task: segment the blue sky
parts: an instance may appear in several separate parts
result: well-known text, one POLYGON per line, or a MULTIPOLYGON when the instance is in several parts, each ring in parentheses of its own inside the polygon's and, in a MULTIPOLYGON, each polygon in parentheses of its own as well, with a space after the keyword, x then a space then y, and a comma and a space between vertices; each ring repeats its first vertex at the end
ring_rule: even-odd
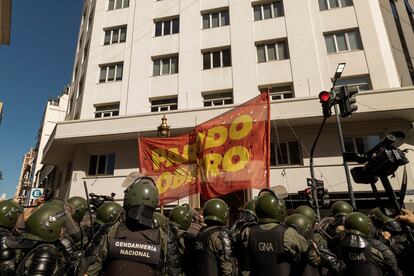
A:
POLYGON ((46 102, 49 98, 58 96, 66 84, 70 82, 82 9, 83 0, 43 0, 39 1, 13 0, 11 46, 0 45, 0 101, 4 102, 3 119, 0 125, 0 171, 3 171, 3 180, 0 180, 0 195, 5 192, 9 198, 13 196, 20 172, 23 156, 36 142, 36 137, 46 102))

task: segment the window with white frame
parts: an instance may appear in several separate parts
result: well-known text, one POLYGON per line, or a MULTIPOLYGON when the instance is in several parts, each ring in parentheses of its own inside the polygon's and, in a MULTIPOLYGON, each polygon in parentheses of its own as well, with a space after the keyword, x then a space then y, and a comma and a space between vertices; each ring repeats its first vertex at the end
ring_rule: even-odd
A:
POLYGON ((259 64, 260 63, 266 62, 274 60, 280 60, 287 59, 289 58, 287 42, 286 40, 282 40, 284 41, 279 41, 270 43, 262 44, 258 44, 256 45, 257 49, 257 54, 259 64))
POLYGON ((277 100, 285 99, 294 98, 293 86, 291 84, 289 85, 271 85, 258 87, 260 91, 269 91, 270 98, 272 101, 277 100))
POLYGON ((321 11, 326 10, 337 8, 345 7, 354 5, 353 4, 353 0, 319 0, 319 6, 321 11))
POLYGON ((363 154, 371 149, 380 142, 380 136, 378 135, 367 135, 369 136, 350 137, 346 137, 344 138, 345 150, 346 152, 350 152, 354 153, 363 154))
POLYGON ((224 49, 220 49, 211 51, 203 51, 203 68, 204 70, 221 67, 227 67, 231 66, 231 50, 228 48, 224 49))
POLYGON ((155 24, 155 35, 156 37, 179 33, 179 18, 175 18, 173 19, 166 20, 160 21, 156 21, 155 24))
POLYGON ((281 142, 273 141, 271 143, 271 147, 270 162, 271 166, 295 165, 299 165, 302 164, 302 160, 301 153, 298 141, 281 142))
POLYGON ((257 21, 274 18, 284 16, 283 1, 281 0, 277 0, 279 1, 275 1, 261 4, 253 5, 254 20, 257 21))
POLYGON ((120 63, 100 65, 100 73, 99 82, 102 83, 107 82, 120 81, 122 80, 123 72, 123 62, 120 63))
POLYGON ((127 27, 126 26, 122 26, 120 27, 116 27, 108 29, 105 29, 104 45, 107 45, 112 44, 125 42, 126 40, 127 27))
POLYGON ((166 111, 177 110, 178 106, 178 99, 176 96, 174 97, 159 99, 154 99, 150 100, 151 102, 151 112, 161 112, 166 111))
POLYGON ((334 53, 354 50, 358 50, 363 49, 360 37, 358 30, 351 30, 349 31, 344 31, 326 34, 324 35, 325 39, 326 48, 328 53, 334 53))
POLYGON ((233 92, 231 91, 227 91, 225 92, 215 92, 203 93, 203 105, 204 107, 217 106, 233 104, 233 92))
POLYGON ((115 103, 117 104, 101 105, 99 105, 95 106, 95 118, 101 118, 108 117, 119 116, 119 103, 115 103))
POLYGON ((369 90, 371 89, 370 80, 369 76, 359 76, 355 77, 350 77, 338 79, 336 82, 335 87, 346 86, 357 87, 359 91, 369 90))
POLYGON ((89 163, 88 174, 90 176, 109 175, 113 175, 114 173, 115 161, 115 155, 116 154, 112 153, 111 154, 99 155, 90 155, 90 159, 89 163))
POLYGON ((229 19, 229 13, 228 9, 223 10, 203 13, 202 12, 203 29, 206 29, 218 27, 225 26, 230 24, 229 19))
POLYGON ((125 8, 129 7, 129 0, 109 0, 108 5, 108 10, 113 10, 118 9, 125 8))
POLYGON ((178 73, 178 54, 174 56, 167 57, 161 58, 153 58, 153 76, 157 76, 164 75, 174 74, 178 73))

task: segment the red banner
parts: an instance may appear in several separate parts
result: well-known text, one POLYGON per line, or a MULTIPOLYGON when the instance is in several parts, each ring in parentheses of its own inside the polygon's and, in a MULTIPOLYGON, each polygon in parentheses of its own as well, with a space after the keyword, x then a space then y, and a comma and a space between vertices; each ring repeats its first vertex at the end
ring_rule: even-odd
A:
POLYGON ((160 193, 161 204, 165 204, 198 192, 206 199, 223 195, 236 191, 253 188, 259 189, 268 187, 269 181, 269 144, 270 126, 269 115, 270 111, 268 94, 264 93, 251 100, 229 111, 198 126, 189 134, 168 138, 139 138, 140 171, 154 178, 160 193))

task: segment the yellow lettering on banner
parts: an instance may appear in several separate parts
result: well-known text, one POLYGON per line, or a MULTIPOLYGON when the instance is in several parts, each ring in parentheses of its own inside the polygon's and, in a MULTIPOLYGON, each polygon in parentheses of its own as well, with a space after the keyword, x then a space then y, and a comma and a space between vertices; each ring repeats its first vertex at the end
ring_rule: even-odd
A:
POLYGON ((213 153, 209 154, 204 155, 204 160, 205 168, 207 176, 214 176, 212 177, 219 175, 220 172, 218 168, 222 160, 222 158, 221 154, 213 153))
POLYGON ((253 124, 253 120, 251 116, 250 116, 246 114, 238 117, 233 121, 229 129, 229 133, 230 139, 235 140, 239 140, 245 137, 249 134, 252 129, 253 124))
POLYGON ((180 167, 175 171, 173 180, 172 181, 172 189, 174 189, 184 185, 192 181, 194 177, 193 176, 190 167, 180 167))
POLYGON ((249 161, 250 157, 250 154, 248 149, 242 146, 236 146, 231 148, 225 153, 225 154, 223 158, 222 166, 225 171, 230 172, 235 172, 240 170, 244 168, 249 161))
POLYGON ((183 158, 180 154, 178 148, 169 148, 168 151, 168 156, 167 161, 165 165, 167 167, 169 167, 173 165, 174 164, 180 164, 184 162, 183 158))
POLYGON ((211 148, 218 147, 224 144, 228 137, 228 132, 226 127, 222 126, 217 126, 208 130, 207 136, 205 144, 205 149, 211 148))
POLYGON ((184 158, 189 161, 196 161, 197 159, 197 144, 192 144, 190 145, 186 145, 184 146, 183 155, 184 158))
POLYGON ((158 178, 156 184, 158 190, 160 194, 164 193, 170 189, 173 180, 173 176, 172 173, 168 172, 163 172, 158 178))
POLYGON ((153 164, 153 170, 156 171, 160 168, 160 164, 166 161, 167 159, 167 157, 165 153, 165 150, 160 148, 161 149, 156 149, 152 151, 151 152, 151 157, 153 164))

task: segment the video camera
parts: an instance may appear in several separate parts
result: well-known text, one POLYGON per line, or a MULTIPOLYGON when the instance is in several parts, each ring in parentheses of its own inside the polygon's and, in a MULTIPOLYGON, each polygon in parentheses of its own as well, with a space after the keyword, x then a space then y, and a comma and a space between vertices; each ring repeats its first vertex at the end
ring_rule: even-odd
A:
POLYGON ((392 145, 398 141, 403 141, 406 135, 402 132, 391 132, 385 137, 373 148, 364 154, 351 153, 347 152, 343 154, 346 161, 353 161, 361 164, 365 163, 365 166, 352 168, 351 173, 353 178, 356 183, 369 184, 377 182, 378 177, 386 177, 394 174, 398 167, 405 165, 409 162, 403 151, 392 145))
POLYGON ((113 201, 116 199, 114 198, 116 194, 115 193, 111 193, 111 196, 103 195, 97 195, 93 193, 89 193, 90 200, 90 204, 92 208, 92 210, 96 211, 105 201, 113 201))

